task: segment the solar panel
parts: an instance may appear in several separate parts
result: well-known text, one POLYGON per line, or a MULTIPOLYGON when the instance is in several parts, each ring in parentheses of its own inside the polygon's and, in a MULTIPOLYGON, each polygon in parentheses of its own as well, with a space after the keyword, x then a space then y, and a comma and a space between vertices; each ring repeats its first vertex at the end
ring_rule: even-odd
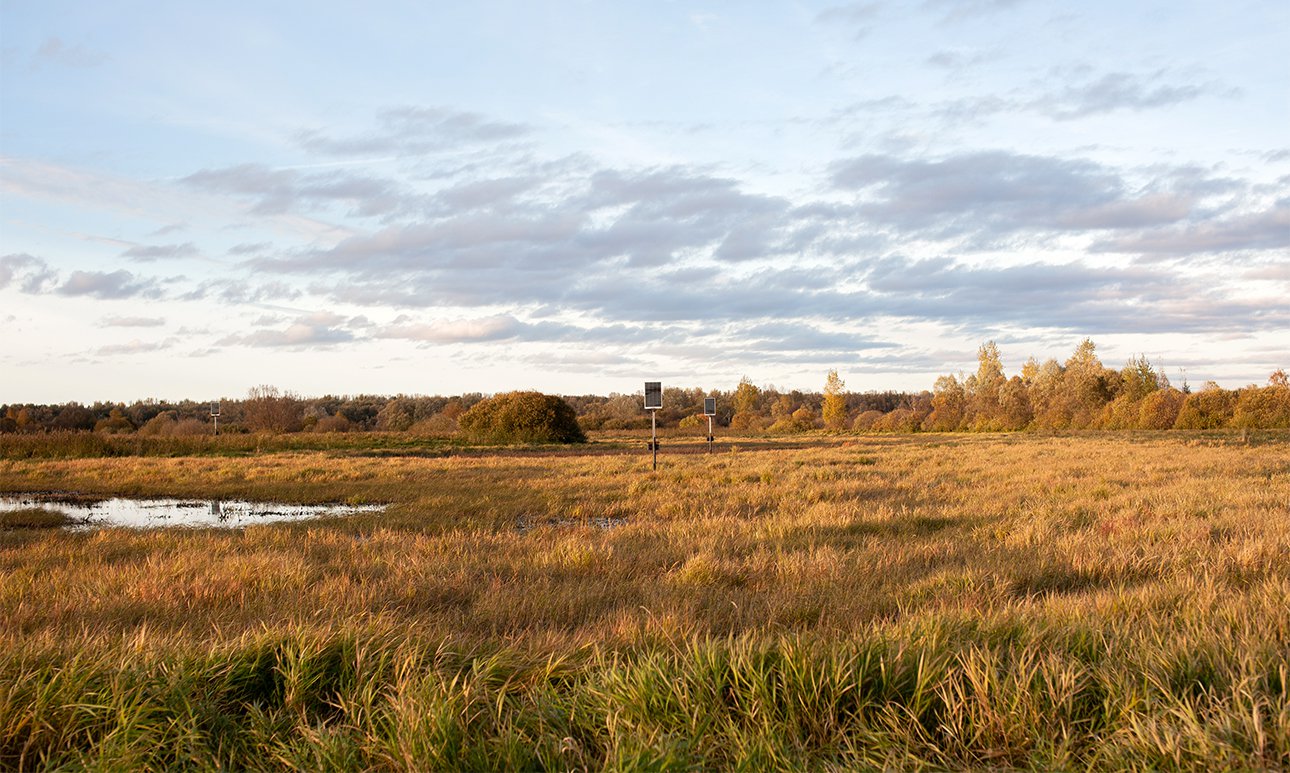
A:
POLYGON ((648 410, 662 409, 662 387, 661 382, 645 382, 645 391, 644 408, 648 410))

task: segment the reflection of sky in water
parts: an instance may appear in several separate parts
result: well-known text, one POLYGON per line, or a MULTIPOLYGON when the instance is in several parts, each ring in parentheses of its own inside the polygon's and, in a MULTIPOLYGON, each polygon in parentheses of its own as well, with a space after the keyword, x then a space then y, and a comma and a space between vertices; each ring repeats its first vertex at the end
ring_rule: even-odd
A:
POLYGON ((377 512, 384 509, 384 505, 309 505, 223 500, 136 499, 114 498, 90 503, 60 501, 57 496, 26 495, 0 495, 0 512, 36 507, 44 507, 64 512, 76 520, 86 522, 85 527, 121 526, 135 528, 177 526, 210 527, 235 527, 272 522, 300 520, 323 516, 349 515, 361 512, 377 512))

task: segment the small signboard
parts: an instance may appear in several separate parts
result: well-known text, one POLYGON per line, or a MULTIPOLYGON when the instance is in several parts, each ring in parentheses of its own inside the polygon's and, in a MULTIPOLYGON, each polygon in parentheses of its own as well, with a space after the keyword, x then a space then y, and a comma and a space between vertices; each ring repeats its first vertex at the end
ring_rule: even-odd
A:
POLYGON ((704 398, 704 416, 716 416, 716 398, 708 397, 710 398, 704 398))
POLYGON ((661 382, 645 382, 645 389, 644 408, 647 410, 657 410, 662 408, 662 387, 661 382))
POLYGON ((211 402, 210 415, 213 417, 217 417, 221 415, 220 406, 220 402, 211 402))

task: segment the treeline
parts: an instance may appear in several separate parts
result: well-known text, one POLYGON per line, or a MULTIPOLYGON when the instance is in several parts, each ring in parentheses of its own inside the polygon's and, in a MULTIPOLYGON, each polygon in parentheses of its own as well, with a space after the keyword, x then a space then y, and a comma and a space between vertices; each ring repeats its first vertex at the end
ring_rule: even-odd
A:
MULTIPOLYGON (((447 435, 457 433, 459 417, 486 397, 478 392, 455 396, 331 396, 304 398, 268 385, 252 388, 245 399, 220 402, 219 431, 223 433, 272 432, 408 432, 427 435, 447 435)), ((0 405, 0 433, 35 433, 76 431, 153 436, 186 436, 214 433, 210 402, 145 400, 132 403, 98 402, 88 406, 77 403, 0 405)), ((813 429, 819 422, 802 416, 819 416, 825 398, 824 394, 756 387, 746 379, 732 391, 666 387, 658 419, 660 427, 707 426, 702 407, 705 397, 717 398, 716 424, 750 430, 813 429), (795 413, 800 421, 790 421, 795 413)), ((639 394, 565 396, 563 400, 573 408, 581 428, 588 430, 627 430, 648 428, 650 424, 639 394)), ((917 396, 899 392, 869 392, 844 395, 847 412, 858 415, 871 409, 887 412, 916 401, 917 396)))
POLYGON ((1144 356, 1133 357, 1120 369, 1107 368, 1098 358, 1094 343, 1086 338, 1063 364, 1051 359, 1041 363, 1032 356, 1017 375, 1006 376, 996 344, 992 340, 979 347, 977 373, 965 376, 946 375, 937 379, 930 399, 910 408, 883 415, 858 416, 854 428, 914 431, 998 431, 1086 429, 1152 429, 1290 428, 1290 381, 1283 369, 1272 373, 1266 386, 1251 385, 1237 390, 1224 389, 1209 381, 1197 392, 1185 384, 1179 389, 1144 356))
MULTIPOLYGON (((1185 384, 1178 388, 1144 356, 1132 358, 1120 369, 1107 367, 1099 360, 1093 341, 1085 339, 1066 361, 1029 359, 1017 374, 1007 376, 994 341, 980 346, 976 373, 940 376, 930 392, 848 392, 836 372, 829 371, 820 393, 756 385, 746 377, 730 391, 666 387, 657 417, 661 427, 706 428, 703 399, 716 398, 716 425, 746 432, 790 433, 821 429, 872 432, 1062 430, 1071 429, 1156 429, 1290 428, 1290 381, 1282 369, 1270 375, 1267 385, 1226 390, 1211 382, 1194 392, 1185 384)), ((486 396, 476 393, 453 396, 327 396, 307 399, 268 385, 252 388, 245 398, 220 404, 219 432, 403 432, 428 435, 451 435, 459 432, 458 418, 486 396)), ((210 435, 214 429, 210 403, 145 400, 133 403, 0 405, 0 434, 69 431, 165 436, 210 435)), ((584 430, 630 430, 650 427, 640 394, 564 396, 584 430)))

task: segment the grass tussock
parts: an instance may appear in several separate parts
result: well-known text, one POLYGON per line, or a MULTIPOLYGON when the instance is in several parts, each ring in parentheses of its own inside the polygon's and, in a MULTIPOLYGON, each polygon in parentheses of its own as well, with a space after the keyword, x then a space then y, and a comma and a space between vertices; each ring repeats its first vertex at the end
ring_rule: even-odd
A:
POLYGON ((60 528, 80 522, 65 512, 55 509, 43 507, 32 507, 6 511, 0 511, 0 529, 6 530, 25 529, 49 529, 60 528))
POLYGON ((102 457, 0 461, 0 490, 390 503, 386 513, 235 531, 104 531, 31 537, 0 531, 0 767, 403 769, 798 768, 1290 769, 1290 468, 1284 442, 1230 443, 1209 435, 856 437, 742 445, 716 453, 664 454, 655 474, 645 454, 595 444, 574 452, 482 452, 440 457, 301 450, 240 457, 102 457))

